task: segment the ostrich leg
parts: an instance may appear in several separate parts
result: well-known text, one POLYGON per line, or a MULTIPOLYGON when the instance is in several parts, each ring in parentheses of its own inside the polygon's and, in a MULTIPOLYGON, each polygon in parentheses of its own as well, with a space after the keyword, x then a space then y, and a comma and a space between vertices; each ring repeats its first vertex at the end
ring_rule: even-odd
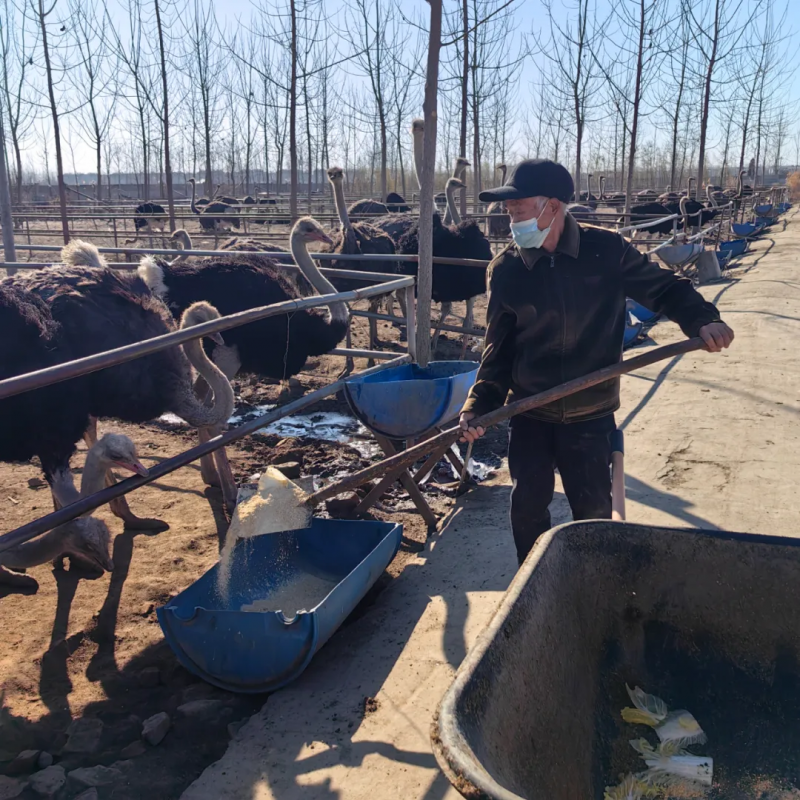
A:
MULTIPOLYGON (((474 309, 475 297, 467 298, 466 305, 466 313, 464 319, 464 327, 468 329, 472 329, 474 325, 474 309)), ((464 332, 462 340, 462 347, 460 359, 464 360, 470 336, 470 335, 464 332)))
MULTIPOLYGON (((122 520, 126 528, 141 530, 169 530, 169 525, 165 521, 153 518, 138 518, 131 510, 124 495, 108 502, 109 507, 113 514, 122 520)), ((90 416, 90 423, 84 435, 84 440, 90 449, 97 441, 97 418, 90 416)), ((111 469, 106 473, 105 482, 106 488, 114 485, 119 481, 113 472, 111 469)))
POLYGON ((431 345, 431 351, 432 355, 435 355, 437 350, 439 338, 441 334, 441 327, 445 322, 447 318, 451 313, 452 305, 451 301, 443 301, 441 304, 440 316, 436 327, 431 345))

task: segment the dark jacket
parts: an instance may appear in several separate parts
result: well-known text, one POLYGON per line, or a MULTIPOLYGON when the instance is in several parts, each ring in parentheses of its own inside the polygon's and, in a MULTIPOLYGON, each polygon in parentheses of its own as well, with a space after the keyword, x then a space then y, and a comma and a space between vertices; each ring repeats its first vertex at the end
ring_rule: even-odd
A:
MULTIPOLYGON (((488 269, 489 297, 485 345, 478 377, 462 410, 482 415, 506 403, 541 392, 621 360, 626 316, 626 296, 674 320, 688 337, 695 337, 703 325, 720 320, 718 310, 695 290, 690 280, 657 266, 615 232, 580 225, 567 213, 565 229, 553 254, 540 249, 521 250, 512 244, 494 258, 488 269)), ((611 413, 619 407, 619 379, 613 379, 529 412, 530 416, 549 421, 566 422, 590 419, 611 413)))

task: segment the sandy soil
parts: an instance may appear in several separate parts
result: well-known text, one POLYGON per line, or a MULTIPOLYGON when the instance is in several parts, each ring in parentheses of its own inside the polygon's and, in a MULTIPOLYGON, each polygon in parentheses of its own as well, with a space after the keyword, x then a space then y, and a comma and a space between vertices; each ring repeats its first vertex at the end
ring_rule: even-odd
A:
MULTIPOLYGON (((24 749, 47 750, 66 768, 117 764, 126 779, 99 789, 101 799, 176 798, 208 765, 223 755, 237 720, 245 719, 264 705, 264 696, 237 696, 210 688, 181 668, 164 642, 153 610, 186 587, 215 563, 228 524, 218 490, 204 487, 196 464, 132 494, 129 502, 138 515, 165 519, 171 530, 157 534, 125 530, 106 508, 96 512, 116 534, 113 545, 114 573, 91 580, 75 571, 55 571, 48 564, 29 571, 39 581, 38 593, 29 596, 0 592, 0 612, 6 644, 0 657, 2 712, 0 719, 0 762, 8 762, 24 749), (97 718, 105 724, 97 747, 90 753, 61 753, 70 721, 83 717, 97 718), (140 739, 141 721, 160 711, 169 712, 174 725, 162 744, 126 759, 125 748, 140 739), (218 699, 201 719, 176 711, 181 703, 200 698, 218 699)), ((237 479, 242 482, 271 462, 300 460, 304 473, 326 477, 365 466, 368 462, 355 448, 312 439, 284 439, 268 436, 244 440, 229 451, 237 479)), ((342 357, 324 357, 308 363, 306 370, 287 386, 265 383, 246 377, 236 381, 237 414, 264 403, 284 403, 331 382, 343 368, 342 357)), ((29 487, 41 474, 37 464, 0 464, 0 497, 6 501, 5 531, 52 510, 49 489, 29 487)), ((394 490, 376 507, 375 518, 390 518, 405 524, 405 542, 393 563, 352 617, 357 619, 404 569, 428 533, 407 497, 394 490)), ((111 430, 127 433, 137 444, 143 462, 150 466, 187 448, 195 441, 186 430, 160 422, 138 427, 108 420, 101 422, 100 433, 111 430)), ((440 519, 452 508, 454 491, 448 469, 434 473, 425 490, 430 504, 440 519)), ((474 451, 477 458, 498 463, 505 450, 505 431, 499 431, 474 451)), ((387 349, 400 351, 398 330, 380 322, 380 335, 387 349)), ((443 335, 440 357, 457 357, 460 347, 457 334, 443 335)), ((354 324, 354 347, 367 347, 367 320, 358 317, 354 324)), ((330 398, 305 411, 348 411, 342 398, 330 398)), ((72 461, 79 474, 84 457, 83 447, 72 461)), ((74 797, 79 791, 70 783, 59 797, 74 797)), ((486 303, 478 303, 478 320, 482 322, 486 303)), ((34 797, 31 788, 20 797, 34 797)), ((356 369, 367 364, 358 358, 356 369)))

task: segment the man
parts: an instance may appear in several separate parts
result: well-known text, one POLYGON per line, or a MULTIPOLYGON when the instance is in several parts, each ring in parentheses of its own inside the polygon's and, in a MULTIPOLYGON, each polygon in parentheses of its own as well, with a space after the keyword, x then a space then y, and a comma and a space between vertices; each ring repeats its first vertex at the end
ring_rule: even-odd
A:
MULTIPOLYGON (((510 215, 513 242, 491 262, 487 276, 489 296, 485 347, 476 381, 461 412, 462 441, 473 441, 484 434, 483 428, 470 425, 472 420, 504 404, 548 389, 621 360, 627 296, 677 322, 688 337, 701 336, 710 352, 718 352, 732 343, 734 333, 720 318, 718 310, 695 290, 690 281, 655 265, 615 232, 579 225, 566 209, 574 191, 573 179, 563 165, 539 159, 523 161, 514 169, 506 186, 480 193, 481 202, 504 201, 510 215)), ((558 468, 574 519, 611 518, 610 435, 615 429, 614 413, 619 407, 619 379, 613 379, 511 419, 508 461, 513 484, 511 496, 511 524, 520 565, 539 536, 552 526, 548 509, 554 493, 554 468, 558 468)))

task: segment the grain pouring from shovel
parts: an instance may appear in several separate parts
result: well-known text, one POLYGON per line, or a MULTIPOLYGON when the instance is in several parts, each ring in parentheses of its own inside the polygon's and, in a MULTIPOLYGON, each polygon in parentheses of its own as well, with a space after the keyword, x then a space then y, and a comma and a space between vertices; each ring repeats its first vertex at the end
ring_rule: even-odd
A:
MULTIPOLYGON (((443 454, 462 434, 461 428, 454 427, 413 447, 407 449, 313 493, 308 494, 274 468, 268 468, 260 480, 258 492, 251 500, 259 499, 252 507, 240 507, 247 520, 235 521, 240 516, 239 507, 231 527, 242 525, 240 535, 261 535, 308 527, 311 523, 313 508, 325 500, 354 489, 376 478, 392 475, 400 476, 405 469, 428 453, 443 454)), ((515 416, 608 380, 664 360, 706 348, 701 338, 692 338, 662 347, 601 369, 538 394, 514 402, 473 420, 471 424, 487 428, 515 416)))

